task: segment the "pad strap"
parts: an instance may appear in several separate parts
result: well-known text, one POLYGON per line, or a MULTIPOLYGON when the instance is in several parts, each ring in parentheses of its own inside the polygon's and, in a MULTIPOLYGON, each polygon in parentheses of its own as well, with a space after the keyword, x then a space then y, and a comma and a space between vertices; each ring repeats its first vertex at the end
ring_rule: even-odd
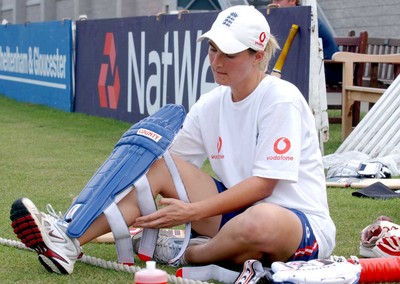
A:
POLYGON ((117 251, 118 255, 118 259, 119 263, 130 265, 134 265, 134 255, 132 242, 131 237, 128 226, 127 226, 123 217, 116 203, 114 201, 104 212, 109 224, 113 234, 115 241, 117 251))
POLYGON ((212 279, 224 283, 234 283, 240 274, 239 272, 231 270, 212 264, 213 265, 201 266, 192 266, 182 267, 178 269, 176 273, 176 277, 180 277, 184 279, 191 279, 197 281, 208 281, 212 279))
POLYGON ((214 264, 205 266, 191 266, 179 268, 176 273, 177 277, 192 279, 196 281, 203 281, 216 280, 220 282, 226 283, 243 284, 267 283, 271 283, 272 275, 271 270, 263 267, 260 261, 250 259, 245 261, 241 272, 230 270, 214 264))
MULTIPOLYGON (((149 215, 157 210, 154 200, 149 182, 145 174, 136 181, 134 185, 137 191, 137 198, 140 210, 142 215, 149 215)), ((152 259, 156 246, 158 235, 158 229, 151 229, 145 228, 143 231, 138 253, 138 257, 143 261, 147 261, 152 259)), ((189 200, 183 183, 178 170, 174 161, 168 150, 163 154, 164 160, 171 175, 180 200, 185 202, 189 202, 189 200)), ((183 254, 189 244, 191 231, 191 223, 187 223, 185 226, 185 237, 181 248, 177 256, 169 261, 170 264, 175 263, 183 254)))
MULTIPOLYGON (((136 189, 137 193, 137 199, 140 211, 143 216, 153 213, 157 210, 154 200, 150 185, 146 176, 145 174, 137 180, 134 185, 136 189)), ((139 247, 138 256, 142 261, 147 261, 152 259, 155 249, 158 236, 158 229, 154 229, 144 228, 142 232, 142 236, 139 247)))
MULTIPOLYGON (((134 256, 131 235, 123 217, 116 203, 126 195, 131 189, 124 191, 104 212, 114 236, 116 246, 118 254, 119 263, 134 264, 134 256)), ((147 172, 134 183, 137 193, 137 199, 140 211, 142 215, 147 215, 156 211, 157 209, 149 182, 146 176, 147 172)), ((152 259, 156 246, 159 229, 153 229, 145 228, 143 230, 138 253, 138 257, 143 261, 147 261, 152 259)), ((189 202, 189 200, 183 183, 175 163, 168 150, 166 151, 163 156, 168 169, 171 175, 179 197, 183 202, 189 202)), ((169 261, 170 265, 174 263, 180 258, 181 258, 189 243, 191 231, 191 223, 187 223, 185 226, 185 237, 181 248, 177 256, 169 261)))
MULTIPOLYGON (((190 202, 184 185, 182 181, 181 177, 174 161, 171 155, 168 150, 164 153, 163 157, 166 164, 172 177, 175 186, 180 200, 184 201, 184 202, 188 203, 190 202)), ((185 224, 185 234, 184 241, 180 250, 180 251, 177 256, 169 261, 170 265, 176 262, 177 260, 181 258, 186 249, 188 245, 190 240, 191 230, 191 224, 190 222, 185 224)))

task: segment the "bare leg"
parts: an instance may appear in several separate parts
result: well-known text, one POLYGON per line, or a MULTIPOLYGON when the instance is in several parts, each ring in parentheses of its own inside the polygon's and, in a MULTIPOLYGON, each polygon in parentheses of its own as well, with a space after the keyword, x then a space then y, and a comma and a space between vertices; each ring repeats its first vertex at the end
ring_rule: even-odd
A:
MULTIPOLYGON (((202 200, 218 193, 214 182, 212 178, 199 169, 177 157, 174 157, 189 198, 191 201, 202 200)), ((171 176, 167 167, 163 159, 158 159, 152 166, 147 174, 147 177, 149 181, 154 198, 156 198, 159 194, 165 197, 172 198, 179 198, 171 176)), ((138 206, 135 188, 117 204, 128 226, 132 225, 137 217, 141 215, 138 206)), ((81 245, 86 243, 101 235, 111 231, 107 220, 104 214, 101 214, 92 224, 84 234, 78 239, 81 245)), ((192 227, 199 233, 205 235, 212 236, 216 234, 218 230, 221 218, 220 216, 192 223, 192 227)))
MULTIPOLYGON (((191 264, 215 263, 229 259, 235 264, 241 264, 248 259, 264 260, 268 264, 274 261, 285 261, 291 257, 298 247, 302 237, 302 228, 300 220, 293 212, 276 205, 266 203, 253 206, 231 220, 219 231, 221 217, 219 216, 191 223, 193 227, 199 234, 213 237, 207 244, 188 247, 184 258, 191 264)), ((214 181, 206 174, 197 168, 178 158, 174 158, 179 170, 190 200, 195 201, 205 199, 218 193, 214 181)), ((147 174, 154 197, 160 194, 165 197, 178 198, 176 190, 169 172, 163 160, 156 161, 147 174)), ((137 203, 136 193, 133 189, 118 205, 125 219, 127 225, 131 225, 140 214, 137 203)), ((111 230, 105 217, 101 214, 79 240, 81 245, 111 230)))
MULTIPOLYGON (((140 211, 137 204, 136 197, 136 191, 133 189, 127 196, 118 203, 118 206, 128 226, 130 226, 133 222, 136 217, 140 216, 140 211)), ((106 218, 104 214, 101 214, 91 225, 86 231, 78 240, 80 243, 82 245, 102 235, 111 231, 110 227, 106 218)))
POLYGON ((242 264, 245 260, 250 259, 264 260, 268 265, 274 261, 285 261, 290 258, 297 249, 300 243, 302 236, 302 226, 300 221, 296 215, 291 211, 275 205, 265 203, 253 206, 241 214, 229 221, 218 233, 214 238, 207 243, 202 245, 190 246, 185 253, 185 258, 188 263, 193 264, 215 263, 229 259, 235 264, 242 264))
MULTIPOLYGON (((81 237, 77 239, 69 237, 66 233, 67 223, 61 222, 52 214, 42 214, 28 198, 21 198, 14 202, 11 209, 11 218, 13 222, 13 227, 19 238, 29 247, 33 249, 38 253, 40 262, 47 270, 62 274, 71 274, 77 259, 81 252, 80 246, 109 231, 110 227, 104 213, 97 217, 81 237)), ((190 199, 194 201, 210 197, 218 193, 216 186, 212 179, 200 170, 177 158, 175 158, 190 199)), ((163 159, 159 159, 153 164, 147 175, 154 199, 160 194, 170 198, 169 200, 187 207, 188 204, 173 199, 178 197, 171 175, 163 159)), ((125 197, 117 204, 123 216, 125 223, 129 226, 135 223, 141 213, 138 206, 136 190, 132 187, 125 197)), ((220 222, 220 216, 193 222, 193 228, 198 229, 199 233, 214 236, 218 230, 220 222)), ((163 208, 152 214, 153 217, 167 212, 166 216, 172 215, 177 207, 163 208)), ((180 221, 176 221, 169 224, 177 225, 180 221)), ((165 226, 165 223, 158 226, 165 226)))

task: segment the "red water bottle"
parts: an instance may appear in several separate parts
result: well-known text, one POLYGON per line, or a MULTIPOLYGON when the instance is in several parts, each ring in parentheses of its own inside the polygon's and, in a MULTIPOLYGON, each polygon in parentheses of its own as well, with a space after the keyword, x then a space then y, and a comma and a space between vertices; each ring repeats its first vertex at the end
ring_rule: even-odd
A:
POLYGON ((146 264, 146 268, 139 271, 135 273, 135 279, 134 283, 137 284, 168 284, 168 276, 166 272, 162 270, 156 268, 156 262, 154 261, 147 261, 146 264))

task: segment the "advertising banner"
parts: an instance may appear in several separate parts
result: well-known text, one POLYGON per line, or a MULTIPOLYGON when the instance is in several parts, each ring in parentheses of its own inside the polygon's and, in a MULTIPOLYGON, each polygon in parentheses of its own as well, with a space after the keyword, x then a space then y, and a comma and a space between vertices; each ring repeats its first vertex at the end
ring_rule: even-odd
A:
POLYGON ((72 77, 71 70, 72 58, 72 32, 70 19, 65 21, 34 23, 29 23, 17 25, 0 25, 0 94, 13 98, 19 101, 28 102, 45 105, 66 111, 72 111, 72 77))
MULTIPOLYGON (((218 12, 201 13, 139 17, 80 21, 76 23, 77 27, 76 51, 77 55, 75 111, 99 116, 110 117, 129 122, 136 122, 153 113, 166 103, 183 104, 187 110, 199 99, 200 95, 216 87, 208 59, 208 41, 196 42, 197 38, 209 29, 217 16, 218 12)), ((310 22, 311 16, 310 7, 296 7, 284 9, 272 9, 267 17, 271 27, 271 31, 277 38, 281 46, 283 46, 293 23, 297 24, 300 28, 289 53, 282 74, 282 78, 293 82, 308 99, 310 22)), ((269 65, 271 71, 279 52, 269 65)))

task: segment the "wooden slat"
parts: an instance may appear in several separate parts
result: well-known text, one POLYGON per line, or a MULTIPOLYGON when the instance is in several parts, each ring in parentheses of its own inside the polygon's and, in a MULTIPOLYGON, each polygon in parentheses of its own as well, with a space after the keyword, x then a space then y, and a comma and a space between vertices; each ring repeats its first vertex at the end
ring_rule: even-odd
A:
POLYGON ((352 105, 356 102, 364 101, 372 103, 378 101, 382 91, 372 88, 358 88, 354 89, 353 82, 354 67, 355 63, 364 63, 369 62, 375 66, 379 63, 400 63, 400 54, 374 55, 343 52, 334 53, 333 60, 335 61, 343 63, 342 110, 342 139, 345 140, 351 131, 354 112, 351 109, 352 105))
POLYGON ((396 79, 377 102, 338 148, 336 153, 344 153, 350 151, 358 151, 366 154, 373 158, 387 156, 395 152, 400 152, 400 146, 400 75, 396 79))
MULTIPOLYGON (((398 39, 373 38, 368 38, 368 43, 367 54, 393 54, 400 53, 400 40, 398 39)), ((377 74, 377 81, 381 83, 384 86, 391 83, 397 75, 396 68, 393 64, 383 63, 378 65, 377 74)), ((364 77, 364 82, 368 82, 370 78, 371 68, 371 64, 367 63, 365 66, 364 77)))
MULTIPOLYGON (((335 41, 338 46, 340 51, 343 52, 367 53, 368 34, 369 33, 365 31, 361 32, 356 38, 354 30, 348 33, 348 37, 335 37, 335 41)), ((363 64, 358 64, 354 70, 354 85, 362 86, 363 82, 363 76, 365 68, 363 64)), ((353 125, 355 125, 359 122, 360 116, 360 104, 361 103, 357 102, 352 106, 354 114, 353 119, 353 125)), ((338 92, 342 92, 341 85, 341 81, 338 86, 327 86, 327 94, 332 93, 338 92)), ((328 119, 330 123, 341 123, 343 118, 339 117, 332 117, 328 119)), ((331 60, 325 60, 325 66, 333 64, 338 64, 331 60)), ((328 105, 328 109, 335 109, 335 107, 331 105, 328 105)))

